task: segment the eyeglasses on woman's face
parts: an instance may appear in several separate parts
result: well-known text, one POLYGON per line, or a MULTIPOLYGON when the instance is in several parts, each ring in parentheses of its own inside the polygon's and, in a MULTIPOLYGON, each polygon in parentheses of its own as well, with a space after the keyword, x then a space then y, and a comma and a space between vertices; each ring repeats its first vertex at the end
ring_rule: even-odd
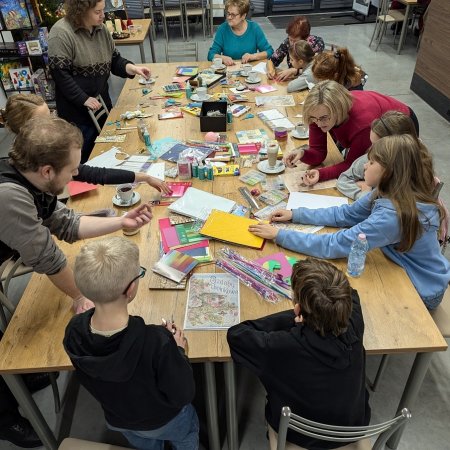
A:
POLYGON ((234 13, 227 11, 226 10, 225 14, 227 18, 234 19, 239 16, 241 15, 238 13, 234 13))
POLYGON ((322 124, 327 124, 330 120, 330 115, 325 115, 318 117, 310 116, 310 120, 315 123, 317 124, 321 123, 322 124))
POLYGON ((133 278, 127 286, 123 293, 125 296, 132 283, 136 281, 137 279, 142 278, 145 276, 147 270, 145 267, 141 266, 140 265, 140 270, 139 275, 133 278))

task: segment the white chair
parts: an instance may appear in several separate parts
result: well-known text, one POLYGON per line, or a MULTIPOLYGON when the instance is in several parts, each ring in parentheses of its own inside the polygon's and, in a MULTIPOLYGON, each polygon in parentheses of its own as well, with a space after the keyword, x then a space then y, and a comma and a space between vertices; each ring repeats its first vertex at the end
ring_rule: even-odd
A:
POLYGON ((404 21, 405 17, 403 10, 391 10, 390 7, 391 0, 380 0, 380 2, 377 10, 377 14, 376 21, 373 33, 369 45, 371 47, 373 40, 377 40, 377 45, 374 51, 377 51, 379 46, 386 31, 388 24, 396 24, 394 34, 394 45, 396 40, 398 24, 404 21))
MULTIPOLYGON (((379 450, 384 449, 386 443, 389 438, 405 421, 410 419, 411 415, 408 409, 404 408, 398 416, 388 421, 379 424, 363 426, 356 426, 350 427, 329 425, 308 420, 292 413, 289 407, 282 407, 279 429, 276 444, 271 439, 271 450, 303 449, 301 447, 286 443, 287 431, 290 429, 298 433, 321 440, 335 442, 355 442, 339 448, 341 450, 359 450, 366 449, 379 450), (374 444, 371 448, 369 438, 379 436, 374 444)), ((272 429, 272 437, 274 433, 272 429)))
POLYGON ((201 17, 202 28, 203 34, 203 39, 206 40, 206 27, 207 21, 206 16, 207 6, 205 0, 184 0, 184 11, 186 27, 186 34, 188 42, 189 40, 189 17, 201 17))
POLYGON ((176 62, 184 60, 187 61, 198 61, 198 47, 197 42, 187 42, 182 44, 176 43, 166 43, 165 51, 166 55, 166 62, 176 62))
POLYGON ((100 126, 98 121, 104 114, 109 115, 109 110, 100 94, 96 97, 99 102, 100 102, 102 106, 99 110, 95 111, 88 109, 89 114, 97 129, 99 134, 101 131, 101 126, 100 126))
POLYGON ((72 438, 67 438, 63 440, 57 450, 129 450, 129 448, 122 447, 104 443, 100 443, 78 439, 72 438))

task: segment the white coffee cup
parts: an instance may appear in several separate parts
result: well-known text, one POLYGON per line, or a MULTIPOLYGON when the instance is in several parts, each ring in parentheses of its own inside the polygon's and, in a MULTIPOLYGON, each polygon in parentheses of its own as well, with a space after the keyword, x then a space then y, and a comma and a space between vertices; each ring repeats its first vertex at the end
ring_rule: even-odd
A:
POLYGON ((223 67, 222 66, 222 58, 218 57, 212 60, 213 64, 211 65, 215 68, 223 67))
POLYGON ((296 125, 295 130, 297 135, 302 136, 306 136, 308 133, 308 131, 305 125, 301 123, 300 123, 296 125))
POLYGON ((133 196, 133 185, 130 183, 124 183, 126 184, 122 184, 118 185, 116 189, 117 195, 120 199, 122 203, 126 204, 130 202, 133 196))
POLYGON ((279 147, 279 146, 278 142, 274 140, 271 140, 267 142, 266 146, 267 150, 268 164, 269 168, 273 169, 276 165, 279 147))
POLYGON ((252 65, 250 64, 243 64, 242 67, 242 73, 246 78, 252 70, 252 65))
POLYGON ((205 100, 207 97, 207 88, 202 86, 203 87, 199 87, 196 89, 196 93, 199 100, 205 100))
POLYGON ((254 71, 250 71, 248 75, 248 81, 252 82, 256 82, 258 79, 258 72, 254 71))

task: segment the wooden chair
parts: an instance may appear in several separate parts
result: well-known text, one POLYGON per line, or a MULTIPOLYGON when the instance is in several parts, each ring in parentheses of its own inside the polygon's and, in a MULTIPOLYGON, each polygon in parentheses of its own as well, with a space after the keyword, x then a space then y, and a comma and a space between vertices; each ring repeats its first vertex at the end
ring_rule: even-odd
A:
POLYGON ((377 11, 377 16, 375 25, 371 40, 370 41, 369 46, 370 48, 375 37, 377 41, 377 45, 374 51, 377 51, 379 46, 386 31, 388 24, 396 24, 394 34, 394 45, 396 40, 398 24, 404 21, 405 17, 403 10, 390 10, 390 0, 380 0, 380 2, 377 11))
POLYGON ((168 30, 167 19, 172 19, 179 18, 180 23, 181 27, 181 31, 183 40, 185 40, 184 28, 183 19, 183 9, 182 0, 161 0, 163 9, 162 8, 161 15, 162 17, 166 42, 168 42, 168 30))
POLYGON ((165 47, 166 57, 166 62, 175 62, 183 60, 190 61, 198 61, 198 47, 197 42, 188 42, 183 44, 175 43, 166 43, 166 49, 165 47))
MULTIPOLYGON (((390 437, 405 421, 410 419, 411 415, 408 409, 404 408, 398 416, 385 422, 378 424, 363 426, 356 426, 350 427, 329 425, 311 421, 300 416, 293 414, 288 406, 282 408, 276 446, 274 446, 273 438, 270 443, 271 450, 277 450, 302 449, 301 447, 286 443, 287 431, 290 429, 301 434, 326 441, 337 442, 345 442, 354 441, 353 443, 339 448, 341 450, 361 450, 366 449, 379 450, 384 449, 387 441, 390 437), (378 436, 375 444, 371 447, 369 438, 378 436)), ((274 433, 272 429, 272 437, 274 433)))
POLYGON ((109 110, 100 94, 96 97, 99 102, 100 102, 102 106, 99 110, 95 111, 88 109, 89 114, 97 129, 99 134, 101 131, 101 127, 98 121, 104 114, 109 115, 109 110))
POLYGON ((186 27, 186 32, 187 40, 189 40, 189 17, 201 17, 202 28, 203 34, 203 39, 206 40, 206 29, 207 23, 206 14, 207 8, 206 10, 207 5, 205 0, 184 0, 184 12, 186 27))
POLYGON ((129 450, 129 448, 122 447, 104 443, 100 443, 78 439, 72 438, 67 438, 63 440, 57 450, 129 450))

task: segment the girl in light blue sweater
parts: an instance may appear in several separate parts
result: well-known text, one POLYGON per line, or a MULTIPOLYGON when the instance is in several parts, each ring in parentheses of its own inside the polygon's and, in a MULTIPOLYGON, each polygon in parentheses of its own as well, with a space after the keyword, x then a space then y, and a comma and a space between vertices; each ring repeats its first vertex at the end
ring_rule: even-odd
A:
POLYGON ((428 309, 434 309, 439 305, 450 280, 450 263, 441 253, 438 238, 439 229, 445 213, 433 194, 435 183, 431 156, 426 154, 415 139, 409 135, 385 137, 374 143, 368 154, 369 159, 365 167, 365 181, 367 185, 374 188, 373 192, 367 194, 351 205, 311 210, 306 208, 299 208, 292 211, 280 210, 272 214, 271 222, 283 222, 291 220, 295 223, 322 225, 344 228, 334 233, 322 234, 305 234, 290 230, 276 228, 266 224, 251 225, 249 230, 259 236, 270 239, 275 239, 277 244, 300 253, 323 258, 340 258, 348 256, 352 243, 361 232, 366 235, 370 249, 380 248, 385 255, 399 265, 404 268, 428 309))

